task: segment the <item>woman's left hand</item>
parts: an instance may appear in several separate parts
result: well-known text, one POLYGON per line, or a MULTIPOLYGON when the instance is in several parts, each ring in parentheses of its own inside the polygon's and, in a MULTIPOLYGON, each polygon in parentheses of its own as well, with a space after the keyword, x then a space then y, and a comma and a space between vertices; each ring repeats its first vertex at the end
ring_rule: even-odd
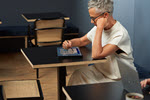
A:
POLYGON ((105 27, 107 22, 107 18, 100 18, 98 19, 96 25, 97 23, 97 28, 103 28, 104 30, 104 26, 105 27))

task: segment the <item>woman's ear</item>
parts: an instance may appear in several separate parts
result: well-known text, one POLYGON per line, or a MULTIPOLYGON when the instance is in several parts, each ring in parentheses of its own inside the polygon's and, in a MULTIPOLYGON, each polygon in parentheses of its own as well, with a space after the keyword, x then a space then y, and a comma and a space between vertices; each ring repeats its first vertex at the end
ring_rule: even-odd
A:
POLYGON ((104 14, 104 18, 108 18, 109 17, 109 13, 107 12, 105 13, 104 14))

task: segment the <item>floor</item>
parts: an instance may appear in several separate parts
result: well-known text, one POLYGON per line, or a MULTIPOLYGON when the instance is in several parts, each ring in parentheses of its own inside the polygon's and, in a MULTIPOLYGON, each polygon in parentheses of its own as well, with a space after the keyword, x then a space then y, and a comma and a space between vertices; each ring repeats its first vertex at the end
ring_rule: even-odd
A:
MULTIPOLYGON (((20 52, 18 53, 1 53, 0 56, 0 81, 4 81, 19 80, 29 80, 36 79, 36 70, 32 69, 30 65, 29 65, 27 61, 21 53, 20 52)), ((56 97, 58 96, 57 92, 57 69, 55 68, 47 68, 45 69, 41 69, 39 70, 40 78, 39 78, 41 85, 44 97, 44 100, 55 100, 59 99, 56 97)))

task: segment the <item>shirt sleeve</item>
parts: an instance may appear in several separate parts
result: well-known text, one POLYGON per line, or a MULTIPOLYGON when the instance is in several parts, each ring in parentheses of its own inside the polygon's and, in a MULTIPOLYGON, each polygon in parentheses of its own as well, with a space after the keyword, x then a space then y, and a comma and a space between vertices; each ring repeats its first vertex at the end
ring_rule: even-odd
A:
POLYGON ((132 51, 131 43, 130 40, 130 36, 129 38, 128 34, 124 33, 117 32, 119 33, 114 33, 116 34, 112 36, 108 42, 108 44, 111 44, 116 45, 123 51, 127 54, 131 53, 132 51))
POLYGON ((94 26, 87 34, 87 38, 92 42, 92 39, 96 31, 96 28, 98 27, 94 26))

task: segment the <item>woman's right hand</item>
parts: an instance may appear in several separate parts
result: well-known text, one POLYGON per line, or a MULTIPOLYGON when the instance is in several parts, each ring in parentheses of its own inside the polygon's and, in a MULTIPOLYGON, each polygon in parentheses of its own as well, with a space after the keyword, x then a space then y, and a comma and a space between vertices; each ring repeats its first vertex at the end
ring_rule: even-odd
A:
POLYGON ((62 45, 62 46, 64 49, 68 49, 72 47, 72 42, 69 40, 65 40, 62 45))

